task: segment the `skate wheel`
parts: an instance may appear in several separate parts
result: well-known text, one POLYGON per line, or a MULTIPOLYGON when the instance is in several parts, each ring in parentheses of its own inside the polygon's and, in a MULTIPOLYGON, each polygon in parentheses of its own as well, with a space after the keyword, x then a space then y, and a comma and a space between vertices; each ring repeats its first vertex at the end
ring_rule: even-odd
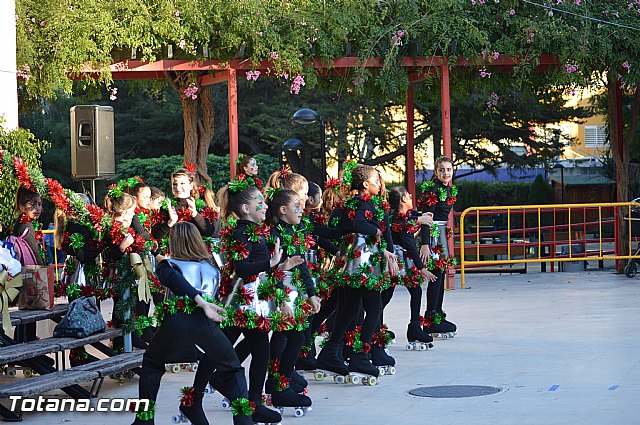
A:
POLYGON ((221 402, 220 405, 221 409, 226 410, 228 410, 230 407, 230 403, 228 399, 224 398, 221 402))
POLYGON ((134 378, 135 374, 133 371, 129 370, 128 369, 125 373, 127 378, 131 379, 134 378))
POLYGON ((29 378, 27 377, 31 377, 33 375, 33 371, 30 369, 24 369, 23 372, 23 376, 29 378))
POLYGON ((359 384, 361 381, 360 377, 358 376, 351 376, 351 383, 353 383, 355 385, 359 384))
POLYGON ((15 369, 8 369, 7 371, 7 375, 12 377, 16 376, 17 373, 15 369))
POLYGON ((174 424, 178 424, 182 422, 182 418, 181 415, 180 415, 176 414, 178 415, 173 415, 171 418, 171 422, 174 424))
POLYGON ((396 373, 396 368, 393 366, 391 366, 388 371, 389 373, 387 374, 391 375, 395 375, 396 373))
POLYGON ((207 384, 204 391, 205 394, 211 394, 215 392, 215 389, 209 384, 207 384))
POLYGON ((325 375, 324 373, 320 371, 316 371, 314 374, 314 379, 317 381, 323 381, 325 377, 325 375))
POLYGON ((295 408, 294 411, 294 416, 298 418, 301 417, 303 417, 305 413, 303 409, 299 408, 295 408))
POLYGON ((173 373, 179 373, 181 369, 180 365, 175 364, 170 366, 170 371, 173 373))
POLYGON ((367 382, 363 382, 364 385, 373 386, 375 386, 377 383, 377 379, 374 377, 370 377, 365 381, 367 382))
POLYGON ((380 376, 384 376, 386 373, 386 367, 382 366, 380 366, 379 368, 378 366, 379 374, 380 376))
POLYGON ((409 344, 406 345, 406 350, 408 351, 412 351, 413 349, 413 345, 409 344))
POLYGON ((343 376, 338 375, 334 376, 334 381, 338 384, 344 384, 346 379, 345 378, 344 376, 343 376))
POLYGON ((196 363, 194 363, 190 365, 190 370, 193 372, 197 372, 198 368, 198 364, 196 363))
POLYGON ((449 335, 445 333, 443 334, 441 334, 441 338, 444 340, 448 339, 449 337, 449 335))
POLYGON ((303 407, 303 409, 305 413, 306 414, 312 411, 314 409, 310 406, 308 407, 303 407))
POLYGON ((427 346, 426 344, 422 344, 421 346, 420 344, 420 351, 427 351, 427 346))

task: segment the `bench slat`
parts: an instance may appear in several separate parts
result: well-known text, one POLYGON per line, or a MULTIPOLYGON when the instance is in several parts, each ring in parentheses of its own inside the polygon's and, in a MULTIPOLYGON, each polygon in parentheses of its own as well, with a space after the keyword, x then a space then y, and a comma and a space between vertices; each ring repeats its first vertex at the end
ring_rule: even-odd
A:
POLYGON ((53 310, 16 310, 10 312, 11 321, 11 325, 14 326, 22 324, 32 323, 37 321, 55 318, 63 316, 67 312, 68 306, 67 302, 60 304, 55 304, 53 310))
POLYGON ((130 353, 125 353, 102 360, 75 367, 69 370, 90 371, 94 371, 99 373, 101 377, 106 377, 111 374, 139 367, 141 366, 144 353, 145 350, 136 350, 130 353))
POLYGON ((88 381, 99 378, 99 373, 95 371, 79 371, 68 369, 69 370, 55 372, 48 374, 26 378, 10 384, 0 386, 0 398, 8 398, 13 395, 29 396, 39 394, 56 389, 62 388, 73 385, 79 382, 88 381))
POLYGON ((6 364, 23 360, 63 350, 80 347, 93 343, 122 335, 121 329, 113 329, 109 328, 104 332, 93 335, 86 338, 48 338, 2 347, 0 349, 0 364, 6 364))

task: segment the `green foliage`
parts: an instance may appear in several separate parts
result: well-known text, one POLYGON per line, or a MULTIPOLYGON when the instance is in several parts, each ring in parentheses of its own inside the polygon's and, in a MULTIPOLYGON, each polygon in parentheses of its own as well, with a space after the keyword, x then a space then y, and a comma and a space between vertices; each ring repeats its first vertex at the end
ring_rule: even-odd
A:
POLYGON ((538 174, 530 186, 527 201, 528 204, 549 204, 554 203, 554 196, 552 187, 544 178, 541 174, 538 174))
MULTIPOLYGON (((9 152, 13 155, 22 158, 31 170, 40 169, 41 163, 40 157, 45 151, 48 146, 48 142, 36 139, 32 133, 24 129, 17 129, 9 131, 0 125, 0 150, 4 150, 9 152)), ((19 184, 17 180, 13 177, 12 173, 3 171, 0 175, 0 222, 8 226, 12 226, 15 219, 15 200, 16 194, 19 184)), ((12 165, 3 161, 0 167, 12 165)))
POLYGON ((460 188, 455 206, 456 211, 464 211, 467 207, 478 206, 509 205, 522 205, 529 204, 530 183, 520 182, 495 182, 473 181, 460 181, 455 184, 460 188))
MULTIPOLYGON (((163 156, 155 158, 151 158, 139 159, 141 158, 123 160, 118 164, 116 172, 116 180, 127 178, 136 175, 141 177, 148 185, 157 187, 164 191, 169 196, 171 192, 171 184, 170 177, 174 170, 183 164, 183 156, 175 156, 163 156)), ((212 187, 215 192, 228 182, 230 173, 229 162, 229 155, 224 156, 217 156, 210 153, 207 160, 207 166, 210 171, 210 176, 212 180, 212 187)), ((270 173, 279 169, 279 163, 278 159, 268 155, 262 154, 254 154, 259 166, 259 176, 264 182, 269 177, 270 173)))

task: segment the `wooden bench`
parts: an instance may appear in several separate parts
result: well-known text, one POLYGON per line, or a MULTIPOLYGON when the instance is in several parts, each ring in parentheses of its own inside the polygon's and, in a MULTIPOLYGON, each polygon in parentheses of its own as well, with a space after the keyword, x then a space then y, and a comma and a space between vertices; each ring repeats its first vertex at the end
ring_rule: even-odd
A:
POLYGON ((0 363, 1 365, 17 362, 46 354, 55 353, 69 349, 81 347, 104 340, 117 337, 122 335, 122 330, 118 329, 108 329, 104 332, 98 333, 85 338, 48 338, 12 345, 5 346, 0 349, 0 363))
POLYGON ((47 374, 19 380, 13 383, 0 386, 0 399, 5 399, 13 395, 17 395, 25 397, 61 388, 65 390, 78 383, 94 380, 92 388, 89 392, 90 397, 96 397, 105 378, 122 371, 138 369, 141 365, 144 350, 137 350, 132 352, 118 355, 102 360, 47 374))
POLYGON ((65 303, 63 304, 55 304, 53 310, 16 310, 10 312, 11 324, 13 326, 23 325, 36 322, 41 320, 45 320, 49 319, 54 320, 59 318, 66 314, 69 305, 65 303))

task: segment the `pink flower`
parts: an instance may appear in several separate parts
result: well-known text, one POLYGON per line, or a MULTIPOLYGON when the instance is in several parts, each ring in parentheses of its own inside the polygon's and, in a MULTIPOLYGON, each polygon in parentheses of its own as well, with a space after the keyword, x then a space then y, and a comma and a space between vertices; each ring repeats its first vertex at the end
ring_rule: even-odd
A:
POLYGON ((35 18, 31 18, 31 22, 34 23, 36 22, 35 18))
POLYGON ((301 87, 305 85, 304 77, 300 75, 297 75, 294 80, 292 84, 290 89, 290 93, 299 94, 301 87))
POLYGON ((40 24, 41 27, 44 27, 46 25, 46 21, 41 21, 40 24))
POLYGON ((483 78, 490 78, 491 74, 491 73, 486 71, 486 69, 481 69, 480 72, 480 76, 483 78))
POLYGON ((578 66, 575 64, 571 64, 567 63, 566 65, 565 63, 565 69, 568 74, 572 74, 574 72, 578 70, 578 66))
POLYGON ((180 11, 178 10, 176 10, 174 14, 175 17, 180 17, 180 11))
POLYGON ((273 60, 277 60, 279 56, 278 55, 275 51, 271 51, 270 54, 271 59, 273 60))
POLYGON ((581 3, 581 0, 575 0, 575 4, 578 5, 582 4, 581 3))
POLYGON ((192 83, 183 91, 184 95, 188 98, 191 98, 192 100, 196 100, 198 96, 197 97, 198 87, 193 83, 192 83))
POLYGON ((255 71, 248 71, 246 74, 246 79, 256 81, 260 75, 261 73, 261 72, 257 70, 255 71))
POLYGON ((19 17, 16 13, 15 17, 15 21, 18 21, 19 19, 19 17))
POLYGON ((403 37, 405 35, 405 31, 403 30, 398 30, 397 33, 398 37, 403 37))
POLYGON ((622 65, 622 67, 626 69, 628 73, 630 70, 630 66, 628 62, 629 61, 625 61, 622 65))
POLYGON ((500 55, 499 52, 495 51, 497 52, 493 52, 492 57, 495 61, 496 60, 498 59, 500 55))
POLYGON ((514 16, 516 13, 517 12, 513 9, 512 8, 509 12, 509 13, 510 16, 514 16))
POLYGON ((109 88, 110 95, 109 97, 111 101, 115 101, 117 99, 117 95, 118 89, 117 87, 113 87, 109 88))
POLYGON ((185 45, 186 45, 186 41, 183 39, 179 42, 178 46, 182 49, 184 49, 185 45))

